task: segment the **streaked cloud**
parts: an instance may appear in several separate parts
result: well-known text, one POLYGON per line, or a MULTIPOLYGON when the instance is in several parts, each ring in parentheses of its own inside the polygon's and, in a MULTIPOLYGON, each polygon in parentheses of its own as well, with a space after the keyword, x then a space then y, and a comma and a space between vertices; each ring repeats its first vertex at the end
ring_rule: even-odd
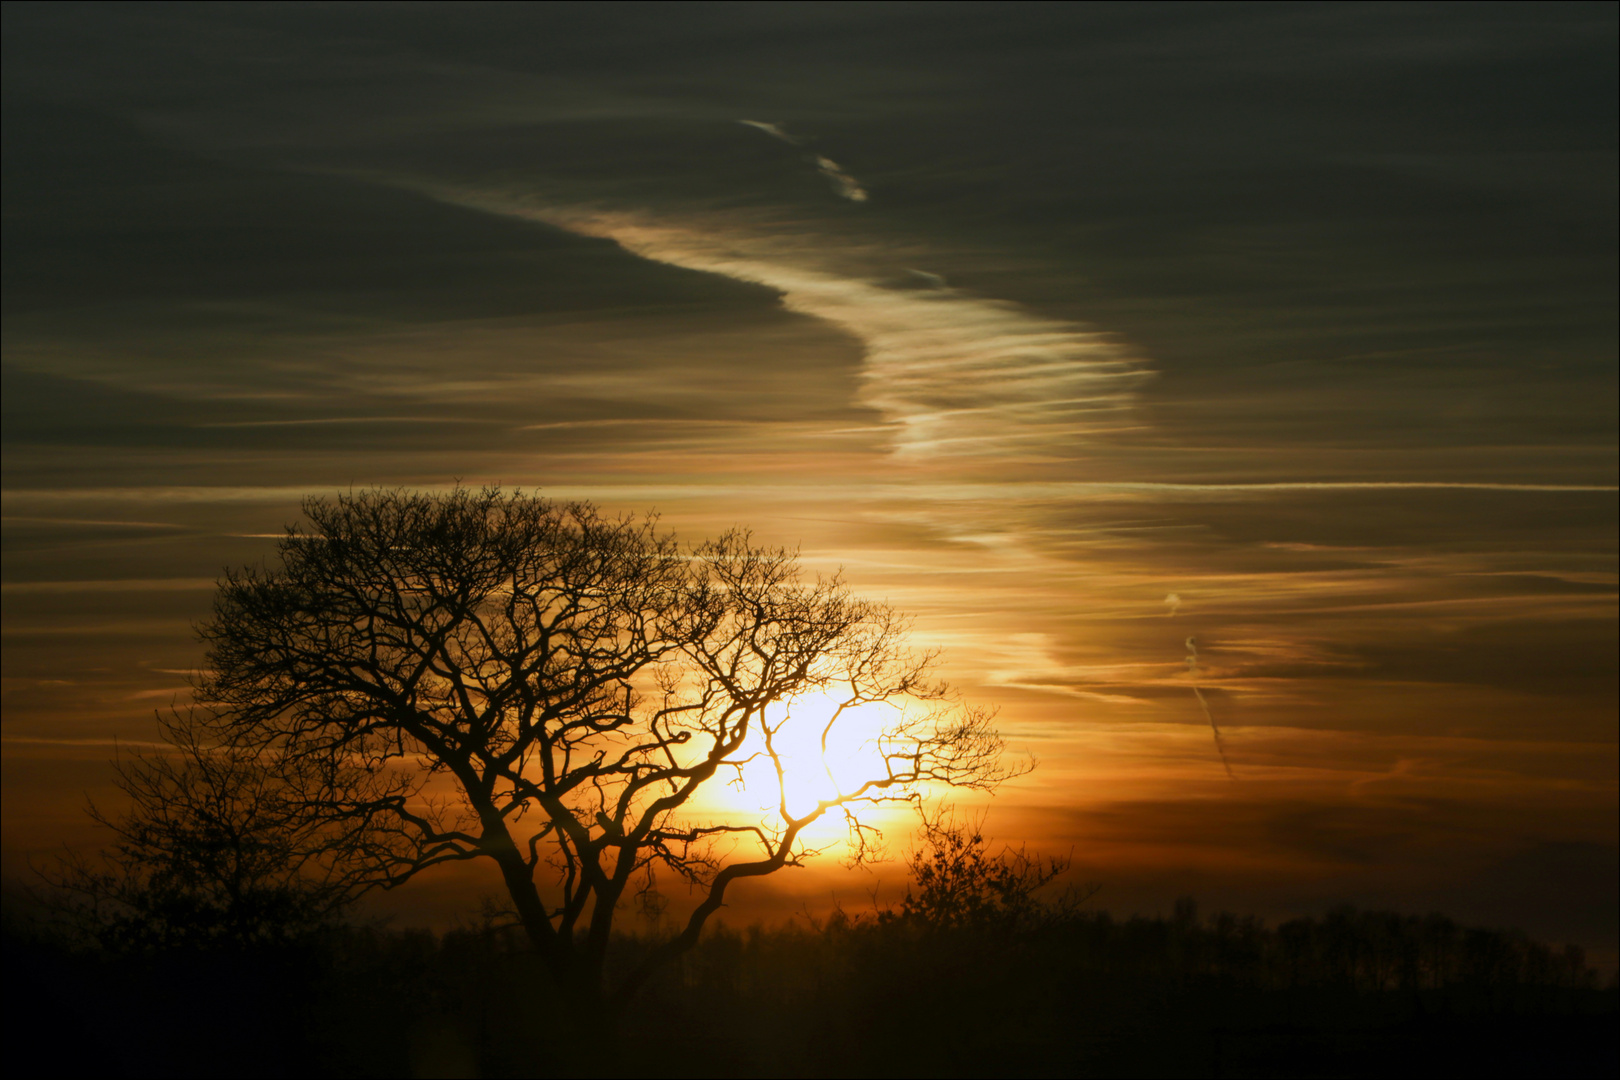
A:
POLYGON ((800 145, 800 140, 788 134, 783 126, 776 123, 745 119, 740 119, 738 123, 761 131, 775 138, 794 146, 800 145))
POLYGON ((547 205, 522 195, 427 186, 436 197, 493 212, 538 220, 586 235, 610 239, 642 258, 779 289, 784 307, 821 319, 854 335, 864 345, 860 402, 881 414, 892 427, 894 452, 900 456, 1065 457, 1085 441, 1129 424, 1134 393, 1148 375, 1146 366, 1105 333, 1031 314, 1013 303, 981 298, 951 288, 909 289, 831 271, 816 264, 835 252, 807 250, 793 237, 753 235, 722 222, 668 223, 650 214, 547 205))
MULTIPOLYGON (((859 182, 842 167, 824 155, 812 153, 805 155, 804 161, 814 165, 820 174, 828 180, 834 193, 841 198, 858 203, 866 202, 869 196, 859 182)), ((783 124, 743 119, 739 123, 767 134, 776 139, 793 146, 801 146, 806 141, 788 133, 783 124)))
POLYGON ((822 155, 815 155, 813 160, 819 172, 828 179, 835 194, 852 202, 860 203, 868 201, 869 195, 856 179, 834 161, 822 155))

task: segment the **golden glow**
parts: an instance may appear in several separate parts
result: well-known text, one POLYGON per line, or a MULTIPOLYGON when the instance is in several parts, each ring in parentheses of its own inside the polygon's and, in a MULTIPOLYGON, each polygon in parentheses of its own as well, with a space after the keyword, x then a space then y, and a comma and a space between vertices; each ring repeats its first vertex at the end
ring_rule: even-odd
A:
POLYGON ((855 794, 864 783, 886 775, 878 736, 900 715, 892 705, 868 704, 841 707, 836 697, 814 693, 767 709, 761 726, 754 728, 738 757, 745 761, 723 796, 727 807, 739 811, 787 814, 797 819, 813 811, 818 804, 855 794))

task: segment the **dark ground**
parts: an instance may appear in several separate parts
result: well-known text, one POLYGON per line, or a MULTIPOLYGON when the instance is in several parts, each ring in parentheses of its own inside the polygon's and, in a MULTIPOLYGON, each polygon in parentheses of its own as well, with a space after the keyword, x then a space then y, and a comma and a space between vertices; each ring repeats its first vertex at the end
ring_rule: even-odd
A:
MULTIPOLYGON (((552 986, 508 929, 474 929, 437 936, 421 931, 342 929, 274 950, 207 949, 121 956, 64 943, 8 920, 5 957, 13 1069, 107 1076, 985 1075, 1220 1076, 1615 1076, 1618 990, 1600 987, 1578 950, 1554 950, 1514 932, 1463 928, 1446 919, 1344 910, 1275 927, 1224 914, 1200 920, 1189 902, 1171 919, 1119 921, 1094 913, 943 928, 892 916, 776 930, 718 931, 635 1001, 610 1035, 567 993, 552 986)), ((624 938, 618 945, 621 961, 647 946, 644 939, 624 938)))

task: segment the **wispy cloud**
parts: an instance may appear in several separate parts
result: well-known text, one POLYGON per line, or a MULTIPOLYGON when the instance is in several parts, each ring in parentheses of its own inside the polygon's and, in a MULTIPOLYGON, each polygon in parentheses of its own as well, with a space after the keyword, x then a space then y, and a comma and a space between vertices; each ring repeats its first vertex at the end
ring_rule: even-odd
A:
POLYGON ((170 530, 181 529, 186 527, 177 523, 114 519, 92 519, 15 515, 4 515, 0 520, 8 524, 44 525, 92 528, 117 528, 170 530))
POLYGON ((830 322, 855 336, 865 347, 859 402, 879 412, 891 426, 894 452, 901 457, 964 456, 992 458, 1066 455, 1077 445, 1127 425, 1135 391, 1149 371, 1112 337, 1077 324, 1037 315, 1018 305, 945 287, 909 288, 828 269, 804 237, 771 236, 713 221, 669 221, 652 214, 552 205, 522 194, 430 186, 426 190, 444 200, 497 213, 540 220, 578 233, 610 239, 641 258, 772 287, 782 293, 784 307, 830 322))
MULTIPOLYGON (((805 160, 813 165, 830 183, 836 195, 853 202, 866 202, 870 196, 857 180, 837 163, 824 155, 812 153, 805 155, 805 160)), ((783 124, 741 118, 738 123, 758 130, 792 146, 802 146, 806 141, 789 133, 783 124)))
POLYGON ((422 416, 349 416, 343 417, 303 418, 245 421, 221 421, 197 423, 191 426, 199 428, 241 428, 319 426, 361 424, 467 424, 488 422, 468 417, 422 416))
POLYGON ((79 593, 211 591, 217 587, 217 580, 202 578, 133 578, 106 580, 73 580, 6 582, 0 585, 0 593, 7 595, 46 595, 79 593))
POLYGON ((761 131, 775 138, 792 145, 799 146, 802 141, 786 132, 784 125, 777 123, 745 119, 740 119, 738 123, 761 131))
POLYGON ((813 160, 821 174, 828 179, 837 195, 850 201, 859 203, 868 201, 869 195, 856 179, 830 158, 820 155, 814 155, 813 160))

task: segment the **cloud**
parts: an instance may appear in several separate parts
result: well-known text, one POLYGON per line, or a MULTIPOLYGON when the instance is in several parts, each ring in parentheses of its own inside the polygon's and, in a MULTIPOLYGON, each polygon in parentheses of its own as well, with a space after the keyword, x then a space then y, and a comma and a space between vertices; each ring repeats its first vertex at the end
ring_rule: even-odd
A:
POLYGON ((740 119, 737 123, 757 129, 791 145, 800 145, 800 140, 788 134, 782 125, 775 123, 745 119, 740 119))
POLYGON ((1148 702, 1144 697, 1116 692, 1122 686, 1137 690, 1142 684, 1137 664, 1088 665, 1067 664, 1055 657, 1052 636, 1042 633, 1012 633, 993 646, 977 643, 977 651, 983 655, 991 667, 984 679, 987 685, 1020 689, 1067 696, 1114 705, 1141 706, 1148 702), (1126 674, 1139 676, 1134 681, 1121 681, 1126 674))
POLYGON ((468 424, 487 423, 487 420, 468 417, 423 416, 346 416, 341 417, 300 418, 242 421, 214 421, 198 423, 191 426, 202 428, 236 428, 322 426, 354 424, 468 424))
POLYGON ((817 155, 813 159, 818 169, 831 183, 836 194, 852 202, 866 202, 870 196, 854 178, 835 162, 825 156, 817 155))
POLYGON ((0 594, 17 595, 128 592, 166 592, 170 591, 191 592, 213 591, 218 585, 217 580, 204 578, 133 578, 105 580, 73 580, 6 582, 0 585, 0 594))
POLYGON ((1071 456, 1078 447, 1135 422, 1129 416, 1137 388, 1149 374, 1145 365, 1109 336, 1072 322, 1037 315, 1018 305, 947 288, 917 290, 830 268, 838 253, 831 241, 755 230, 728 220, 664 217, 648 213, 551 204, 522 193, 429 185, 424 190, 437 198, 502 214, 538 220, 584 235, 605 238, 646 259, 778 289, 785 307, 826 321, 852 334, 865 346, 859 403, 880 412, 893 432, 892 450, 901 457, 1056 458, 1071 456))
MULTIPOLYGON (((866 202, 870 196, 857 180, 834 161, 822 154, 805 154, 805 161, 813 165, 827 179, 838 196, 853 202, 866 202)), ((802 146, 804 140, 789 134, 783 124, 745 119, 739 119, 738 123, 763 132, 778 140, 794 146, 802 146)))

